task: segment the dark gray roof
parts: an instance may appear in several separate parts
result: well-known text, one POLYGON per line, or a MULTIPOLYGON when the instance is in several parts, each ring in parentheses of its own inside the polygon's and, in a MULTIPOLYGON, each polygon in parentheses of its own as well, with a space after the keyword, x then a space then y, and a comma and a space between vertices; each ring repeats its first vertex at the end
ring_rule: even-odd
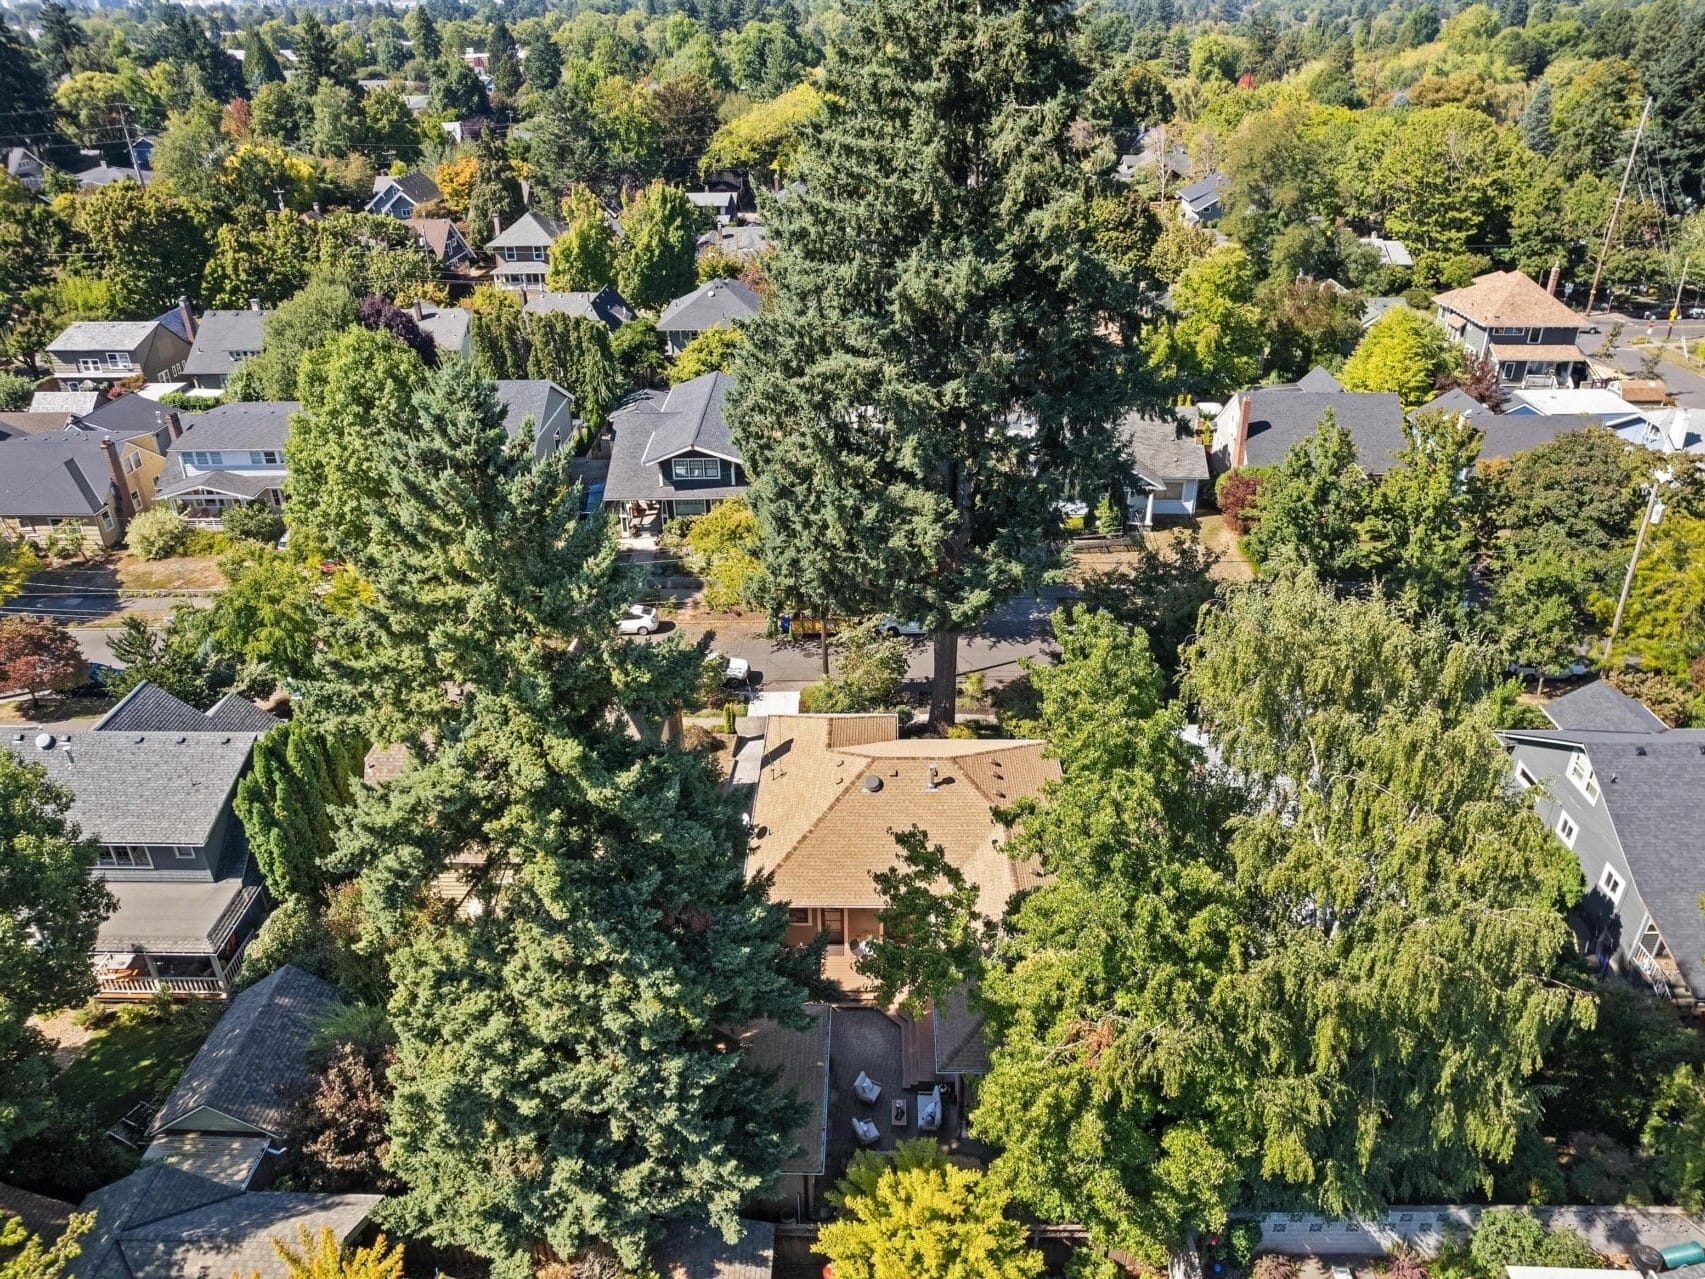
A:
POLYGON ((725 1242, 719 1231, 701 1223, 674 1222, 656 1247, 660 1279, 772 1279, 775 1227, 771 1223, 741 1220, 741 1237, 732 1244, 725 1242))
POLYGON ((137 393, 121 395, 97 404, 92 410, 76 415, 77 424, 102 428, 121 436, 131 436, 144 433, 156 434, 163 449, 169 441, 166 415, 172 411, 157 401, 137 393))
POLYGON ((209 1130, 194 1115, 205 1109, 276 1138, 285 1137, 290 1105, 285 1093, 310 1078, 309 1045, 319 1020, 340 1002, 338 989, 288 963, 233 999, 155 1117, 154 1132, 209 1130))
POLYGON ((437 351, 445 356, 461 353, 466 344, 471 324, 472 312, 465 308, 450 306, 441 307, 424 302, 420 307, 421 313, 416 322, 421 332, 432 337, 437 351))
POLYGON ((828 1134, 829 1078, 833 1009, 827 1004, 810 1004, 805 1007, 814 1020, 810 1028, 799 1032, 767 1020, 752 1024, 742 1035, 745 1067, 774 1075, 776 1088, 797 1100, 805 1109, 805 1118, 793 1135, 798 1152, 783 1164, 782 1172, 820 1174, 825 1170, 828 1134))
POLYGON ((1557 728, 1565 730, 1590 730, 1650 734, 1665 733, 1667 726, 1644 705, 1601 678, 1584 685, 1543 705, 1541 709, 1557 728))
POLYGON ((1221 191, 1230 182, 1223 175, 1215 172, 1198 181, 1179 188, 1177 192, 1177 197, 1194 210, 1199 211, 1217 202, 1221 191))
POLYGON ((194 342, 184 364, 183 373, 190 376, 224 375, 232 372, 243 356, 232 357, 232 352, 258 352, 262 346, 262 326, 266 312, 254 309, 236 310, 211 310, 204 312, 200 318, 194 342))
POLYGON ((282 722, 236 694, 229 694, 204 713, 151 682, 144 679, 92 726, 94 732, 168 733, 189 732, 233 732, 263 733, 282 722))
POLYGON ((78 432, 60 432, 51 434, 18 435, 0 441, 0 517, 88 517, 100 511, 107 503, 113 480, 98 440, 78 432))
POLYGON ((535 459, 543 459, 569 440, 572 417, 573 396, 549 379, 496 380, 497 395, 505 410, 504 429, 513 439, 531 418, 535 459))
POLYGON ((1440 412, 1465 414, 1471 417, 1494 416, 1492 410, 1459 387, 1452 387, 1421 406, 1418 412, 1440 412))
POLYGON ((607 285, 595 292, 571 292, 545 291, 532 296, 523 308, 525 312, 535 314, 561 312, 600 322, 612 330, 636 317, 633 309, 612 286, 607 285))
POLYGON ((282 450, 287 437, 289 416, 301 407, 298 401, 259 401, 255 402, 231 402, 183 418, 184 434, 171 445, 171 453, 178 454, 192 450, 282 450))
POLYGON ((274 1237, 294 1241, 301 1226, 313 1234, 327 1227, 341 1243, 352 1239, 381 1200, 380 1196, 272 1192, 249 1193, 161 1163, 149 1163, 136 1172, 89 1195, 80 1210, 94 1213, 94 1222, 68 1272, 75 1279, 175 1279, 257 1273, 265 1279, 282 1279, 287 1272, 272 1246, 274 1237))
POLYGON ((1145 479, 1160 482, 1193 478, 1203 480, 1209 476, 1206 450, 1194 431, 1194 410, 1179 410, 1181 417, 1188 413, 1187 421, 1179 422, 1134 411, 1125 418, 1119 428, 1126 455, 1132 468, 1145 479))
POLYGON ((0 1182, 0 1220, 14 1217, 19 1219, 28 1231, 50 1242, 62 1234, 75 1208, 72 1204, 15 1187, 0 1182))
POLYGON ((172 459, 168 470, 162 473, 161 481, 156 489, 156 498, 176 497, 202 490, 252 500, 257 499, 270 489, 278 488, 282 481, 282 474, 264 475, 249 475, 221 470, 207 471, 189 475, 181 474, 181 459, 172 459))
POLYGON ((529 209, 522 214, 484 245, 488 249, 500 249, 506 247, 546 247, 562 233, 565 226, 548 215, 529 209))
POLYGON ((1325 368, 1317 365, 1294 384, 1294 388, 1303 391, 1328 392, 1339 392, 1345 390, 1340 381, 1325 368))
POLYGON ((53 735, 28 728, 15 728, 3 734, 5 745, 24 762, 44 767, 50 781, 67 789, 73 797, 68 816, 87 834, 104 843, 200 846, 207 842, 248 759, 255 736, 252 732, 139 733, 78 731, 53 735))
POLYGON ((1250 400, 1250 417, 1245 454, 1246 466, 1277 465, 1292 444, 1311 435, 1329 408, 1354 441, 1361 466, 1374 473, 1383 473, 1405 445, 1403 409, 1395 392, 1308 391, 1290 387, 1259 387, 1246 392, 1250 400))
POLYGON ((232 873, 216 880, 106 880, 106 887, 117 903, 115 911, 101 923, 95 946, 97 952, 122 955, 143 952, 158 954, 208 955, 217 953, 261 892, 253 864, 245 859, 232 873))
POLYGON ((392 187, 399 190, 416 205, 439 201, 442 197, 441 191, 431 177, 420 171, 411 171, 398 176, 382 178, 375 184, 380 192, 392 187))
POLYGON ((1700 897, 1705 890, 1705 858, 1700 857, 1699 832, 1705 829, 1705 729, 1672 729, 1661 733, 1568 729, 1507 731, 1505 738, 1571 744, 1585 749, 1599 783, 1602 796, 1638 892, 1673 955, 1691 991, 1705 992, 1705 914, 1701 914, 1700 897))
POLYGON ((658 331, 697 333, 716 326, 737 324, 758 315, 763 302, 756 292, 739 280, 719 279, 706 282, 690 293, 674 299, 664 308, 657 322, 658 331))
POLYGON ((1481 460, 1511 457, 1538 447, 1569 433, 1607 425, 1606 415, 1586 414, 1559 414, 1504 413, 1477 419, 1474 424, 1484 430, 1484 436, 1479 454, 1481 460))
POLYGON ((663 478, 659 463, 687 451, 697 451, 740 463, 741 459, 721 409, 731 378, 715 371, 665 391, 646 391, 635 396, 610 416, 610 457, 604 492, 605 501, 668 500, 678 496, 693 498, 725 498, 744 492, 744 486, 698 487, 679 492, 663 478))

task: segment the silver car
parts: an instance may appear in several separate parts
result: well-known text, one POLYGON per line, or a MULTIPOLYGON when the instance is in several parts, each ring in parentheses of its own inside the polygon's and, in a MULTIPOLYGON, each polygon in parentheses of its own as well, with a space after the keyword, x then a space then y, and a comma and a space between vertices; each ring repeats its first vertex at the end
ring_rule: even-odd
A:
POLYGON ((620 633, 626 635, 651 635, 658 629, 659 621, 657 611, 654 607, 636 604, 630 606, 618 619, 617 625, 620 633))

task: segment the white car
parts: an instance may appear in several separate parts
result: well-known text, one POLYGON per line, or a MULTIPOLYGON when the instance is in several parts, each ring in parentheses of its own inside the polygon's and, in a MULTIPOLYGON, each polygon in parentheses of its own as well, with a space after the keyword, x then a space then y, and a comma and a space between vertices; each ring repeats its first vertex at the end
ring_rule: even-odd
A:
POLYGON ((727 659, 724 675, 724 681, 726 685, 737 687, 743 687, 748 684, 750 677, 750 665, 747 659, 736 657, 731 657, 727 659))
POLYGON ((650 635, 657 630, 659 623, 657 611, 654 607, 641 605, 631 605, 618 619, 617 625, 620 633, 626 635, 650 635))
POLYGON ((881 634, 892 636, 920 637, 927 633, 922 623, 915 620, 902 620, 889 613, 877 621, 876 628, 881 634))

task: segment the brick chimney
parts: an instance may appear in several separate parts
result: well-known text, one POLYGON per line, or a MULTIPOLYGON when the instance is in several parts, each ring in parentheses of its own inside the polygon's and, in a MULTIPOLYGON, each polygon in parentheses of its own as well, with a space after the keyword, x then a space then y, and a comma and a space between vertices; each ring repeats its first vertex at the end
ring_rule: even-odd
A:
POLYGON ((1251 396, 1246 392, 1242 392, 1239 399, 1237 431, 1233 447, 1231 460, 1233 466, 1241 466, 1245 464, 1247 439, 1251 418, 1252 409, 1251 396))
POLYGON ((182 319, 186 335, 190 341, 194 342, 197 332, 196 319, 188 297, 180 295, 177 301, 177 308, 182 319))
POLYGON ((179 413, 175 410, 169 410, 166 414, 167 427, 170 440, 175 441, 183 435, 183 429, 179 413))
POLYGON ((1561 263, 1555 260, 1547 279, 1546 292, 1555 298, 1559 286, 1561 263))
POLYGON ((129 499, 128 482, 123 471, 117 446, 109 435, 100 439, 99 444, 107 465, 115 492, 114 500, 121 523, 128 521, 136 513, 129 499))
POLYGON ((502 220, 500 215, 494 214, 492 219, 493 225, 493 232, 494 238, 501 235, 503 228, 502 220))

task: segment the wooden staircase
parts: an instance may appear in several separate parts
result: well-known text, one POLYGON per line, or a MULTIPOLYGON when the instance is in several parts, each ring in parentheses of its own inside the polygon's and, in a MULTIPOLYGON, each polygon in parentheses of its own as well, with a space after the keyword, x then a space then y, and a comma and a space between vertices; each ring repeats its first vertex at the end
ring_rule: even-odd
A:
POLYGON ((901 1009, 889 1014, 899 1024, 902 1077, 901 1087, 905 1090, 918 1090, 930 1088, 936 1080, 933 1011, 927 1011, 917 1019, 901 1009))

